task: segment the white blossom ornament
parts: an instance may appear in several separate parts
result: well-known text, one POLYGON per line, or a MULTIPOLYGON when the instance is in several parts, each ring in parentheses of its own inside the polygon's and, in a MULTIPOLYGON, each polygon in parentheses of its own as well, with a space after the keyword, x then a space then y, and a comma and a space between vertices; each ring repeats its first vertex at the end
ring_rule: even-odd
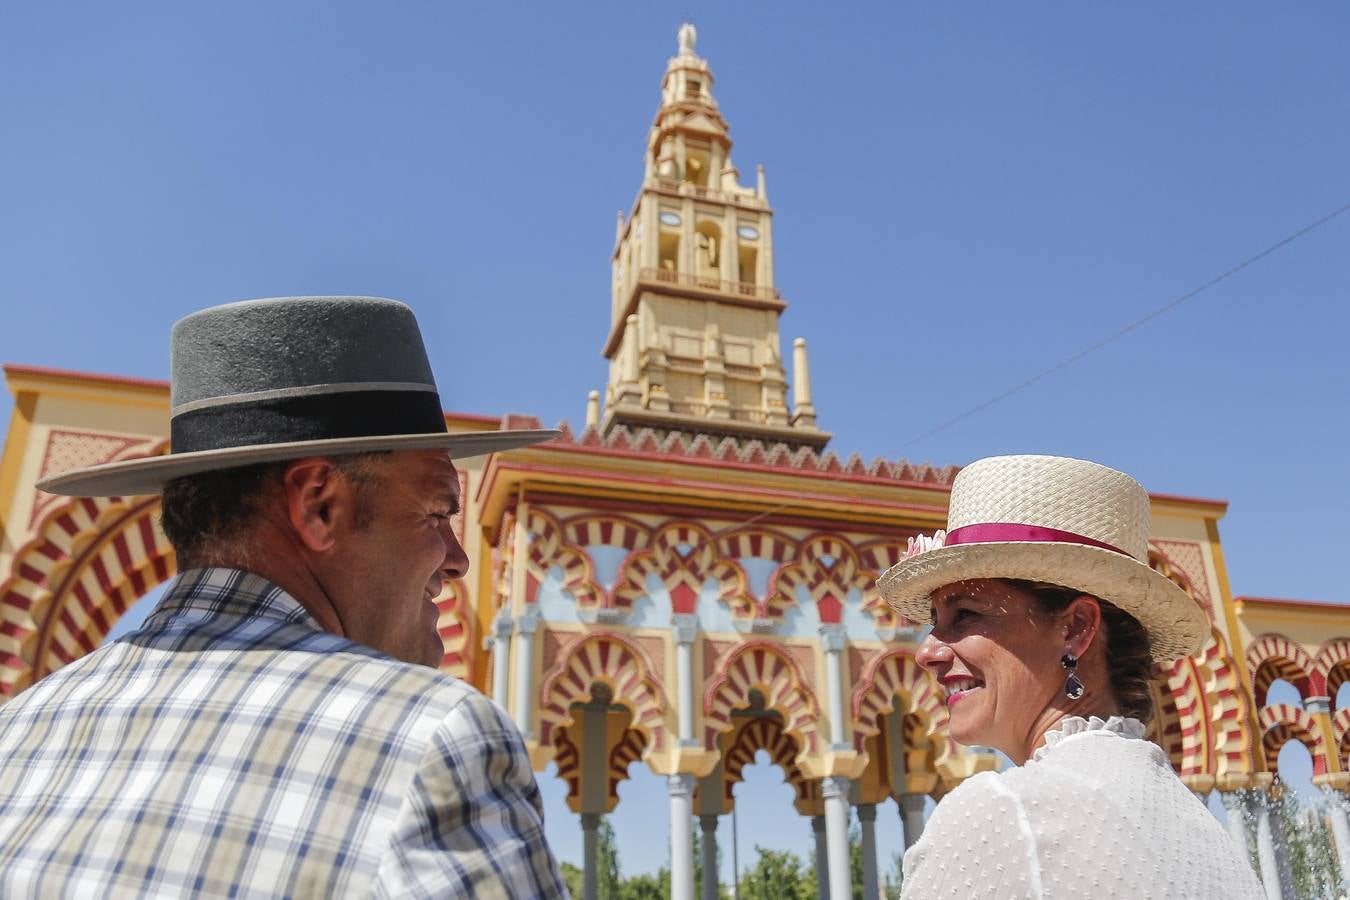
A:
POLYGON ((908 538, 906 551, 902 559, 908 559, 922 553, 943 547, 946 536, 945 530, 938 529, 931 537, 922 534, 908 538))

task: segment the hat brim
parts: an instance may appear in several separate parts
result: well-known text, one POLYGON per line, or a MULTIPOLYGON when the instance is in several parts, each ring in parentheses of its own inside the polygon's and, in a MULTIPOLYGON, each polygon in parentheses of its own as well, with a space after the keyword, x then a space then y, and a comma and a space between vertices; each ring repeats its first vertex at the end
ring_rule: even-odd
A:
POLYGON ((457 460, 527 446, 551 440, 561 435, 560 431, 547 429, 462 432, 360 437, 247 446, 143 458, 103 464, 62 473, 38 482, 37 487, 49 493, 70 496, 129 496, 158 494, 167 482, 178 477, 234 467, 306 457, 396 450, 445 449, 457 460))
POLYGON ((1154 660, 1164 664, 1199 652, 1210 634, 1210 624, 1204 611, 1188 593, 1162 574, 1128 556, 1105 549, 1078 544, 1033 542, 993 542, 947 546, 926 551, 897 563, 877 578, 877 591, 900 614, 918 623, 930 623, 930 594, 944 585, 980 578, 1003 578, 1044 582, 1075 589, 1107 601, 1133 616, 1148 631, 1154 660))

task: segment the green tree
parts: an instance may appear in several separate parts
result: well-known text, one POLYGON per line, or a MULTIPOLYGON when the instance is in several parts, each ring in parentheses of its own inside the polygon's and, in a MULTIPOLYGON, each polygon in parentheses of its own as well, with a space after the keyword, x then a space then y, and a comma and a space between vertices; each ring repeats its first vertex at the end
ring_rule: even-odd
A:
POLYGON ((775 851, 756 845, 758 857, 754 865, 740 879, 740 900, 816 900, 816 884, 814 871, 795 854, 789 851, 775 851))
POLYGON ((623 900, 621 871, 614 830, 607 818, 602 818, 597 833, 596 865, 597 871, 597 900, 623 900))
POLYGON ((663 867, 655 875, 649 874, 638 875, 627 879, 623 882, 620 895, 623 900, 671 900, 669 870, 663 867))
POLYGON ((1340 896, 1340 869, 1331 828, 1327 820, 1329 800, 1315 801, 1302 800, 1293 790, 1285 790, 1279 802, 1277 813, 1278 823, 1283 829, 1296 896, 1300 898, 1336 898, 1340 896))
POLYGON ((560 868, 564 884, 570 895, 575 900, 581 900, 583 893, 583 882, 584 876, 581 868, 566 862, 561 862, 560 868))
POLYGON ((886 873, 883 896, 888 900, 899 900, 901 887, 903 879, 903 852, 892 853, 891 869, 886 873))

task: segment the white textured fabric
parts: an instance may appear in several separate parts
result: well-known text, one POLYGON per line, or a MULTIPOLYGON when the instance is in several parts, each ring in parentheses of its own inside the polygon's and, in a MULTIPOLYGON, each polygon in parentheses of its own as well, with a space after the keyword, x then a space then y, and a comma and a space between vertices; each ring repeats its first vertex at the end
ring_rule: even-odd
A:
POLYGON ((1143 738, 1144 726, 1133 718, 1088 719, 1068 718, 1026 765, 999 773, 982 773, 968 779, 940 802, 918 842, 905 854, 902 898, 997 898, 1001 900, 1047 900, 1063 898, 1191 898, 1198 900, 1264 900, 1265 895, 1251 866, 1210 811, 1177 778, 1161 748, 1143 738))

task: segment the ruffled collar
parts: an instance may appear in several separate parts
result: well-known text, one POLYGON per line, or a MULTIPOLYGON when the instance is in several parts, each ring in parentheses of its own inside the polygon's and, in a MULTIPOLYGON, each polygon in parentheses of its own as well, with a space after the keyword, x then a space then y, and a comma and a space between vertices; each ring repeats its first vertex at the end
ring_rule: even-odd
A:
POLYGON ((1064 719, 1057 728, 1045 734, 1043 744, 1033 753, 1033 759, 1038 760, 1058 744, 1069 738, 1077 735, 1097 732, 1106 733, 1129 739, 1142 739, 1146 732, 1146 726, 1140 721, 1132 717, 1112 716, 1105 720, 1095 716, 1086 719, 1076 716, 1064 719))

